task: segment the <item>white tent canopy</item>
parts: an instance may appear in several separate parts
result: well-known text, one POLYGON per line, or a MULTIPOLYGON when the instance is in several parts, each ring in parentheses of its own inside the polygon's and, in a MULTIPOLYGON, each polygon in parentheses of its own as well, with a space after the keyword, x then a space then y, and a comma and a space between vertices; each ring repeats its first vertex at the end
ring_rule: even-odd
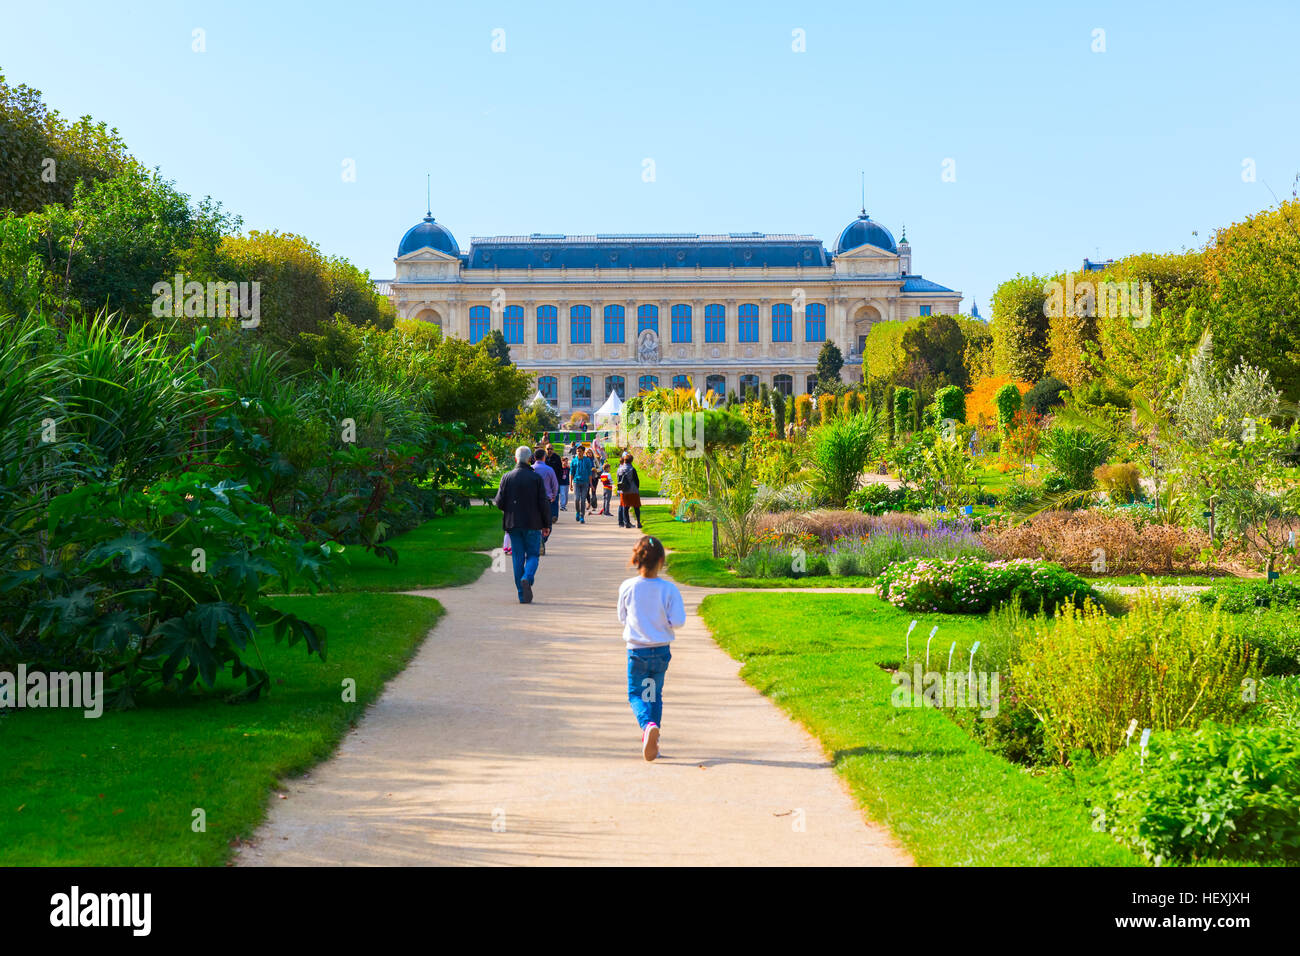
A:
POLYGON ((530 406, 540 401, 550 407, 550 403, 542 393, 541 393, 539 388, 532 397, 528 401, 526 405, 530 406))
POLYGON ((611 391, 609 396, 601 407, 594 413, 597 419, 603 416, 620 416, 624 404, 619 397, 617 391, 611 391))

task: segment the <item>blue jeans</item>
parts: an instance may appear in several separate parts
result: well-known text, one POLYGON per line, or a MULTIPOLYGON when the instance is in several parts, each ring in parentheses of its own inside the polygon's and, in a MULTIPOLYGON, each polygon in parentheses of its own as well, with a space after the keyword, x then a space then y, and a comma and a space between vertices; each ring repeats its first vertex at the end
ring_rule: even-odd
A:
POLYGON ((666 672, 671 656, 670 645, 665 645, 657 647, 628 649, 628 700, 642 730, 652 722, 662 727, 662 697, 666 672))
POLYGON ((559 502, 558 497, 556 499, 552 499, 550 503, 551 514, 552 522, 554 523, 558 520, 559 512, 559 502))
POLYGON ((511 543, 514 580, 520 602, 524 602, 521 581, 525 579, 531 584, 534 582, 539 559, 542 537, 542 530, 517 529, 508 532, 511 543))
POLYGON ((569 485, 566 483, 560 485, 558 500, 560 508, 563 509, 567 508, 568 495, 569 485))

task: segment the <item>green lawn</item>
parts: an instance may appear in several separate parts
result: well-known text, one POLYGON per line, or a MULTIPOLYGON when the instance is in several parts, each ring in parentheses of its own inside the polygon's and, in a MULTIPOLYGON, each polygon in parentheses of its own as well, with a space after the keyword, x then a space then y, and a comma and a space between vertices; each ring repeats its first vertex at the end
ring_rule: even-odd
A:
POLYGON ((496 507, 477 505, 445 517, 434 518, 417 527, 388 541, 397 551, 398 560, 396 565, 357 546, 346 547, 335 573, 336 588, 342 591, 408 590, 457 586, 473 582, 492 563, 488 555, 472 553, 500 548, 502 543, 501 512, 496 507))
MULTIPOLYGON (((904 635, 913 617, 870 595, 796 594, 728 594, 707 597, 700 612, 721 646, 743 663, 742 676, 817 736, 869 816, 888 827, 922 865, 1064 866, 1069 865, 1140 865, 1140 860, 1106 835, 1092 831, 1087 811, 1071 793, 986 751, 937 708, 892 707, 890 675, 878 665, 902 660, 904 635)), ((935 642, 945 650, 954 639, 963 648, 979 637, 983 618, 924 614, 912 636, 913 654, 922 653, 931 626, 941 625, 935 642)))
POLYGON ((327 628, 329 660, 308 657, 302 645, 291 649, 264 636, 261 647, 276 684, 269 695, 256 702, 229 705, 223 699, 236 685, 221 679, 216 690, 183 697, 157 695, 130 712, 106 711, 100 719, 86 719, 79 710, 0 711, 0 845, 5 865, 217 865, 228 859, 232 839, 249 836, 264 815, 268 795, 279 778, 299 772, 326 758, 391 676, 400 671, 443 612, 437 601, 413 596, 354 593, 279 598, 275 603, 327 628), (342 702, 342 682, 348 677, 356 681, 356 703, 342 702), (206 811, 206 832, 192 831, 194 809, 206 811))
POLYGON ((723 559, 711 557, 711 528, 709 522, 681 522, 674 519, 671 505, 649 505, 642 508, 642 521, 645 532, 661 539, 670 552, 668 570, 673 579, 684 584, 705 587, 750 588, 756 589, 794 587, 872 587, 877 579, 867 576, 837 576, 829 575, 780 578, 741 578, 728 569, 723 559))

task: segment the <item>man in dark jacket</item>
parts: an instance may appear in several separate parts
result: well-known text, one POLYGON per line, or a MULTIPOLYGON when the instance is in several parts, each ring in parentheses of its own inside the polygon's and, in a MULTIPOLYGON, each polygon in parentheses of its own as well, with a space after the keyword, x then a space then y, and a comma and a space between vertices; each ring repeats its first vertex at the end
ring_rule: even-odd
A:
POLYGON ((533 452, 526 446, 521 446, 515 450, 516 467, 502 477, 494 503, 503 513, 502 527, 511 540, 514 579, 520 603, 531 603, 533 596, 532 592, 542 543, 542 530, 551 528, 551 515, 550 502, 543 479, 529 465, 533 452))

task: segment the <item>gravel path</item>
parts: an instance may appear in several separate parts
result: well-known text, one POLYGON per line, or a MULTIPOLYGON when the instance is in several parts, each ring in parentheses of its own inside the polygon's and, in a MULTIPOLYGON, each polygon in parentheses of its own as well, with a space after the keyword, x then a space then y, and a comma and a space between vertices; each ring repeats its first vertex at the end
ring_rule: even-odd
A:
POLYGON ((689 619, 679 633, 666 682, 663 757, 650 764, 641 758, 639 731, 626 700, 625 654, 613 605, 635 535, 604 516, 578 526, 566 511, 541 563, 534 605, 518 605, 509 573, 488 572, 467 587, 417 592, 441 601, 448 612, 406 669, 394 679, 331 758, 272 798, 268 821, 240 852, 239 865, 911 865, 910 858, 883 828, 866 821, 818 742, 738 677, 739 665, 713 642, 695 610, 708 589, 683 588, 689 619))

